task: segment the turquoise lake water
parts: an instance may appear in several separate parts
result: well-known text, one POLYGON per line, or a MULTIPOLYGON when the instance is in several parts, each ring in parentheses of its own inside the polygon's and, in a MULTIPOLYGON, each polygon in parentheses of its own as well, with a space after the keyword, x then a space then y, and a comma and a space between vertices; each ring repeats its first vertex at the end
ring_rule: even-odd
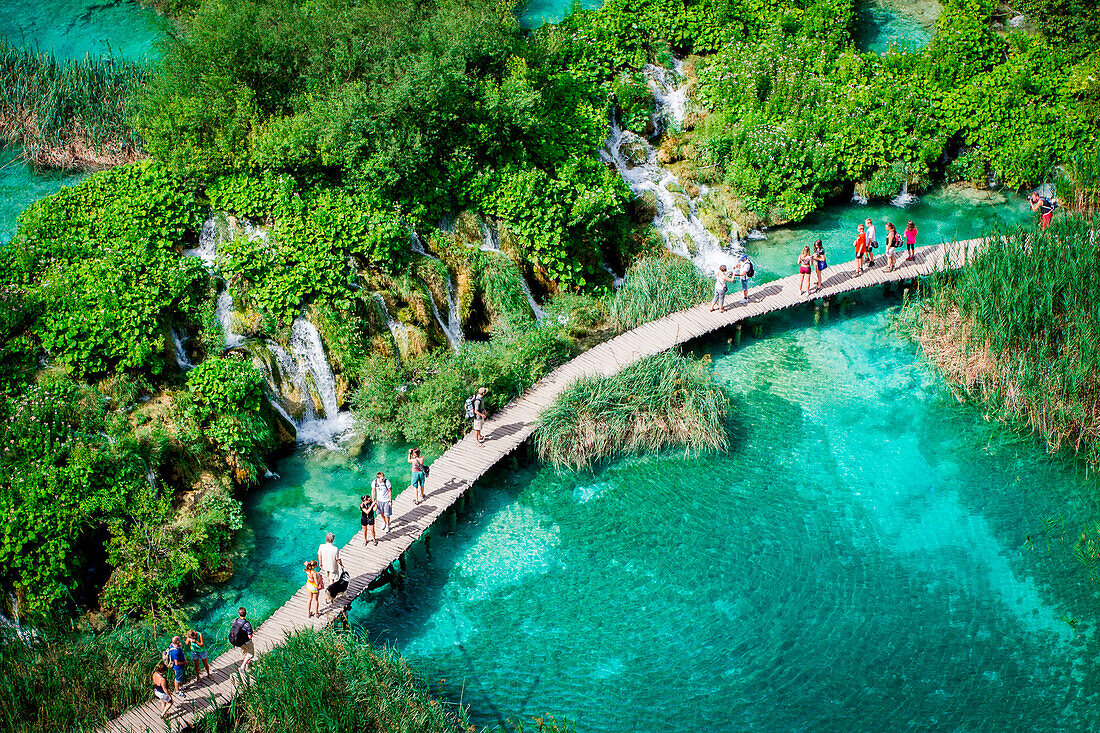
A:
POLYGON ((918 51, 929 43, 935 30, 935 22, 943 8, 934 0, 863 0, 856 5, 856 15, 853 36, 859 50, 885 53, 893 47, 900 51, 918 51))
MULTIPOLYGON (((480 725, 550 713, 576 722, 579 730, 1085 730, 1093 706, 1098 639, 1091 622, 1098 594, 1065 539, 1100 516, 1093 486, 1065 462, 956 401, 892 327, 893 309, 876 291, 830 323, 815 326, 807 311, 770 319, 765 336, 727 354, 723 337, 692 348, 713 357, 716 375, 732 396, 730 452, 717 456, 687 457, 677 452, 618 460, 589 473, 574 475, 539 466, 497 474, 478 486, 474 506, 451 535, 434 539, 431 560, 414 560, 405 587, 374 604, 357 601, 351 618, 376 642, 394 645, 451 700, 463 699, 480 725)), ((203 614, 219 637, 236 604, 269 613, 301 584, 301 565, 329 529, 343 542, 358 529, 357 497, 377 468, 404 479, 402 450, 380 449, 360 460, 324 452, 296 455, 278 466, 284 478, 249 496, 247 511, 253 532, 239 578, 203 601, 203 614)))
MULTIPOLYGON (((155 42, 160 37, 162 20, 152 11, 131 0, 4 0, 0 21, 0 35, 12 42, 51 53, 62 59, 109 56, 140 61, 155 55, 155 42)), ((18 214, 31 203, 80 180, 81 176, 48 171, 37 171, 21 160, 19 147, 0 147, 0 244, 9 241, 16 231, 18 214)))

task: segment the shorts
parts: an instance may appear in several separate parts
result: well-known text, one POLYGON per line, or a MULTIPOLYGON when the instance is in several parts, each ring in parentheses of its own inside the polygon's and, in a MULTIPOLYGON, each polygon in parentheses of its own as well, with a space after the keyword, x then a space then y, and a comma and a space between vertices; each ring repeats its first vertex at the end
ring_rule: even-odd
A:
POLYGON ((377 504, 379 514, 384 517, 388 517, 392 516, 392 501, 378 501, 377 504))
POLYGON ((811 271, 810 267, 806 266, 801 266, 800 269, 800 274, 809 274, 812 272, 811 271))
POLYGON ((817 261, 816 266, 818 271, 822 271, 826 269, 828 264, 824 261, 817 261))
POLYGON ((374 526, 375 522, 375 513, 373 510, 364 517, 361 516, 361 526, 374 526))
POLYGON ((242 650, 242 655, 244 658, 253 657, 255 656, 255 652, 253 642, 250 638, 243 644, 238 647, 242 650))
POLYGON ((164 692, 159 689, 154 689, 154 694, 156 698, 162 701, 166 702, 170 702, 172 698, 170 695, 164 692))
POLYGON ((749 282, 750 278, 744 277, 739 277, 740 283, 743 290, 747 290, 749 286, 749 282))
POLYGON ((1051 213, 1041 214, 1040 219, 1040 228, 1044 229, 1048 228, 1052 220, 1053 212, 1049 212, 1051 213))
POLYGON ((184 680, 184 669, 183 665, 174 665, 173 667, 174 677, 175 681, 182 683, 184 680))
POLYGON ((893 257, 895 253, 896 248, 892 246, 887 246, 885 251, 886 257, 893 257))
POLYGON ((196 651, 192 651, 190 655, 192 661, 207 660, 208 658, 208 653, 204 649, 196 651))
POLYGON ((411 486, 415 488, 418 487, 423 487, 425 484, 425 476, 424 472, 417 471, 412 473, 412 481, 411 486))
POLYGON ((480 418, 474 418, 472 426, 474 431, 481 431, 483 428, 484 420, 480 418))

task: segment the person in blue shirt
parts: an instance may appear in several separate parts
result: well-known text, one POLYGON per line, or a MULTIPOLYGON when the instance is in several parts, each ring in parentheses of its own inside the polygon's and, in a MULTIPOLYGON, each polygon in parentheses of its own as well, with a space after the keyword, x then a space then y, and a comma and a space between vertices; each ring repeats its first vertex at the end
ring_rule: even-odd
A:
POLYGON ((181 690, 181 686, 184 680, 185 666, 185 656, 182 644, 182 639, 178 636, 174 636, 169 650, 169 658, 173 668, 175 682, 174 687, 176 694, 183 696, 181 690))

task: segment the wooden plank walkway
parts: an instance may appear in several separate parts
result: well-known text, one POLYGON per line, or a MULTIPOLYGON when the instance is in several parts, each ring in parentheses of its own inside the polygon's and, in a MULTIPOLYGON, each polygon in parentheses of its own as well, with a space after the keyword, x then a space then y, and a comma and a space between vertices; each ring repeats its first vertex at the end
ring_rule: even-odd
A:
MULTIPOLYGON (((303 616, 307 592, 304 585, 255 630, 253 642, 258 657, 300 629, 325 627, 393 563, 490 468, 524 442, 536 429, 539 416, 569 385, 579 378, 613 374, 633 363, 705 334, 754 317, 847 292, 931 274, 935 270, 958 267, 983 244, 983 239, 917 248, 915 258, 886 273, 884 256, 878 266, 856 276, 854 262, 832 264, 826 271, 822 290, 807 296, 798 295, 798 274, 749 289, 749 303, 728 305, 724 313, 710 312, 708 302, 647 323, 591 348, 543 378, 486 422, 486 444, 479 446, 469 434, 432 463, 426 486, 426 501, 418 506, 413 503, 412 492, 404 491, 394 501, 391 532, 379 536, 378 546, 364 545, 361 533, 340 549, 344 564, 352 577, 348 590, 313 618, 303 616)), ((159 703, 155 700, 133 708, 106 725, 110 733, 135 733, 184 730, 213 708, 231 701, 240 681, 236 672, 241 653, 233 648, 211 662, 215 682, 200 686, 189 683, 167 722, 159 717, 159 703)), ((740 291, 731 287, 730 300, 740 297, 740 291)))

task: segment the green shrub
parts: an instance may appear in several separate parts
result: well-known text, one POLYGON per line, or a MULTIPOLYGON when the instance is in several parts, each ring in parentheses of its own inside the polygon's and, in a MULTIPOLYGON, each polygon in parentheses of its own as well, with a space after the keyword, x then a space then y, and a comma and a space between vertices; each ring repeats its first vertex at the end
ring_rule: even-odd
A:
POLYGON ((623 128, 642 135, 646 134, 653 110, 654 104, 654 96, 647 83, 644 76, 640 73, 632 73, 624 71, 617 76, 611 88, 611 92, 614 98, 620 114, 620 121, 623 128))

